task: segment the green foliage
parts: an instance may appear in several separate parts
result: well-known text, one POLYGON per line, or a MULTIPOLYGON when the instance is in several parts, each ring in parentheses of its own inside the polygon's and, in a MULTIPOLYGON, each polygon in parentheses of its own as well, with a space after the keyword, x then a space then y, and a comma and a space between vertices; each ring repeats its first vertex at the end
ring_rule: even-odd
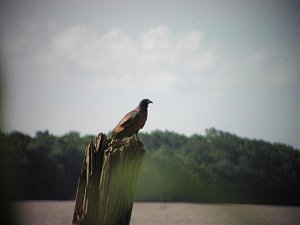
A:
MULTIPOLYGON (((161 131, 157 130, 150 133, 141 133, 139 136, 145 147, 146 153, 137 184, 136 195, 136 201, 175 201, 248 203, 300 205, 300 151, 289 146, 277 143, 273 144, 260 140, 251 140, 212 128, 205 131, 205 135, 193 135, 189 137, 168 131, 161 131)), ((33 137, 17 132, 6 134, 0 132, 1 154, 6 156, 5 165, 12 169, 11 173, 16 179, 16 186, 18 191, 15 198, 20 199, 70 199, 74 198, 81 166, 85 147, 93 137, 89 136, 82 136, 77 132, 71 132, 59 137, 45 131, 39 132, 33 137)))
POLYGON ((90 138, 84 137, 80 137, 79 133, 75 132, 71 132, 61 137, 57 137, 51 134, 47 131, 42 132, 37 132, 35 136, 31 137, 18 132, 13 132, 9 134, 0 133, 0 140, 2 144, 2 155, 6 156, 6 162, 9 163, 10 173, 13 178, 16 189, 14 199, 69 199, 75 197, 76 184, 80 170, 84 152, 84 146, 90 138))

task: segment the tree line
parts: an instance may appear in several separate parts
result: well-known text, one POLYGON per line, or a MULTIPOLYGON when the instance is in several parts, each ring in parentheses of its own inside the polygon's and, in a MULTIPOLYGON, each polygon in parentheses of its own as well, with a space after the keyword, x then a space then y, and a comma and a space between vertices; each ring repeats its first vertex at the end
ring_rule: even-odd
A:
MULTIPOLYGON (((212 128, 206 130, 204 135, 185 136, 174 132, 157 130, 149 133, 140 133, 139 136, 146 150, 144 161, 139 175, 136 192, 136 201, 171 201, 240 203, 294 205, 300 205, 300 151, 284 144, 272 143, 261 140, 253 140, 239 137, 233 134, 212 128)), ((66 200, 75 198, 78 179, 84 155, 85 146, 95 137, 91 135, 82 136, 77 132, 70 132, 61 136, 56 136, 46 131, 39 131, 33 137, 19 132, 6 133, 0 132, 2 168, 9 168, 8 184, 11 184, 10 190, 14 193, 13 198, 17 200, 34 199, 66 200)))

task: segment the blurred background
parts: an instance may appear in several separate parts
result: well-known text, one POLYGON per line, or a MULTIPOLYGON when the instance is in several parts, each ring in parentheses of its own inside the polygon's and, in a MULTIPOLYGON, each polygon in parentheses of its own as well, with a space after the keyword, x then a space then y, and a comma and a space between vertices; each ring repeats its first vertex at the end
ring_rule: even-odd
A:
POLYGON ((268 141, 285 143, 300 148, 300 115, 299 30, 300 24, 299 5, 297 1, 170 1, 126 1, 122 2, 106 1, 1 1, 1 53, 3 72, 3 131, 17 130, 31 135, 40 130, 47 130, 60 135, 70 131, 77 131, 83 134, 93 134, 110 131, 126 112, 135 107, 141 99, 147 97, 155 103, 150 108, 150 116, 144 131, 163 130, 170 130, 189 135, 195 133, 203 134, 206 128, 214 127, 246 137, 263 139, 268 141))

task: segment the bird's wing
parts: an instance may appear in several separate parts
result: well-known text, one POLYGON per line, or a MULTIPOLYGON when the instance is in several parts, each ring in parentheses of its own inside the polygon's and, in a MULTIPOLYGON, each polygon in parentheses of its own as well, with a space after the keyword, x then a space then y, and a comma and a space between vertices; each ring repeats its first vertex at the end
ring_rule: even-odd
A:
POLYGON ((117 126, 120 126, 124 128, 129 127, 135 123, 138 119, 138 112, 137 110, 133 110, 131 111, 124 116, 118 124, 117 126))

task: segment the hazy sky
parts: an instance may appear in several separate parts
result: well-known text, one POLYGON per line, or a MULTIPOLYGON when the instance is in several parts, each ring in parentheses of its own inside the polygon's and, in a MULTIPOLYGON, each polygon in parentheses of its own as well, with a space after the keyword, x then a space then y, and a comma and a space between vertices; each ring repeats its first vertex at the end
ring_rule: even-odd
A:
POLYGON ((203 134, 205 129, 212 127, 237 134, 244 137, 263 139, 274 142, 283 142, 300 148, 300 14, 298 1, 195 1, 191 2, 185 1, 112 1, 1 1, 0 17, 1 35, 1 54, 4 88, 4 131, 18 130, 30 134, 46 129, 55 134, 63 134, 74 129, 84 134, 94 134, 111 130, 126 112, 134 108, 142 98, 147 97, 155 103, 149 107, 149 116, 144 131, 151 131, 157 129, 174 131, 188 135, 195 133, 203 134))

